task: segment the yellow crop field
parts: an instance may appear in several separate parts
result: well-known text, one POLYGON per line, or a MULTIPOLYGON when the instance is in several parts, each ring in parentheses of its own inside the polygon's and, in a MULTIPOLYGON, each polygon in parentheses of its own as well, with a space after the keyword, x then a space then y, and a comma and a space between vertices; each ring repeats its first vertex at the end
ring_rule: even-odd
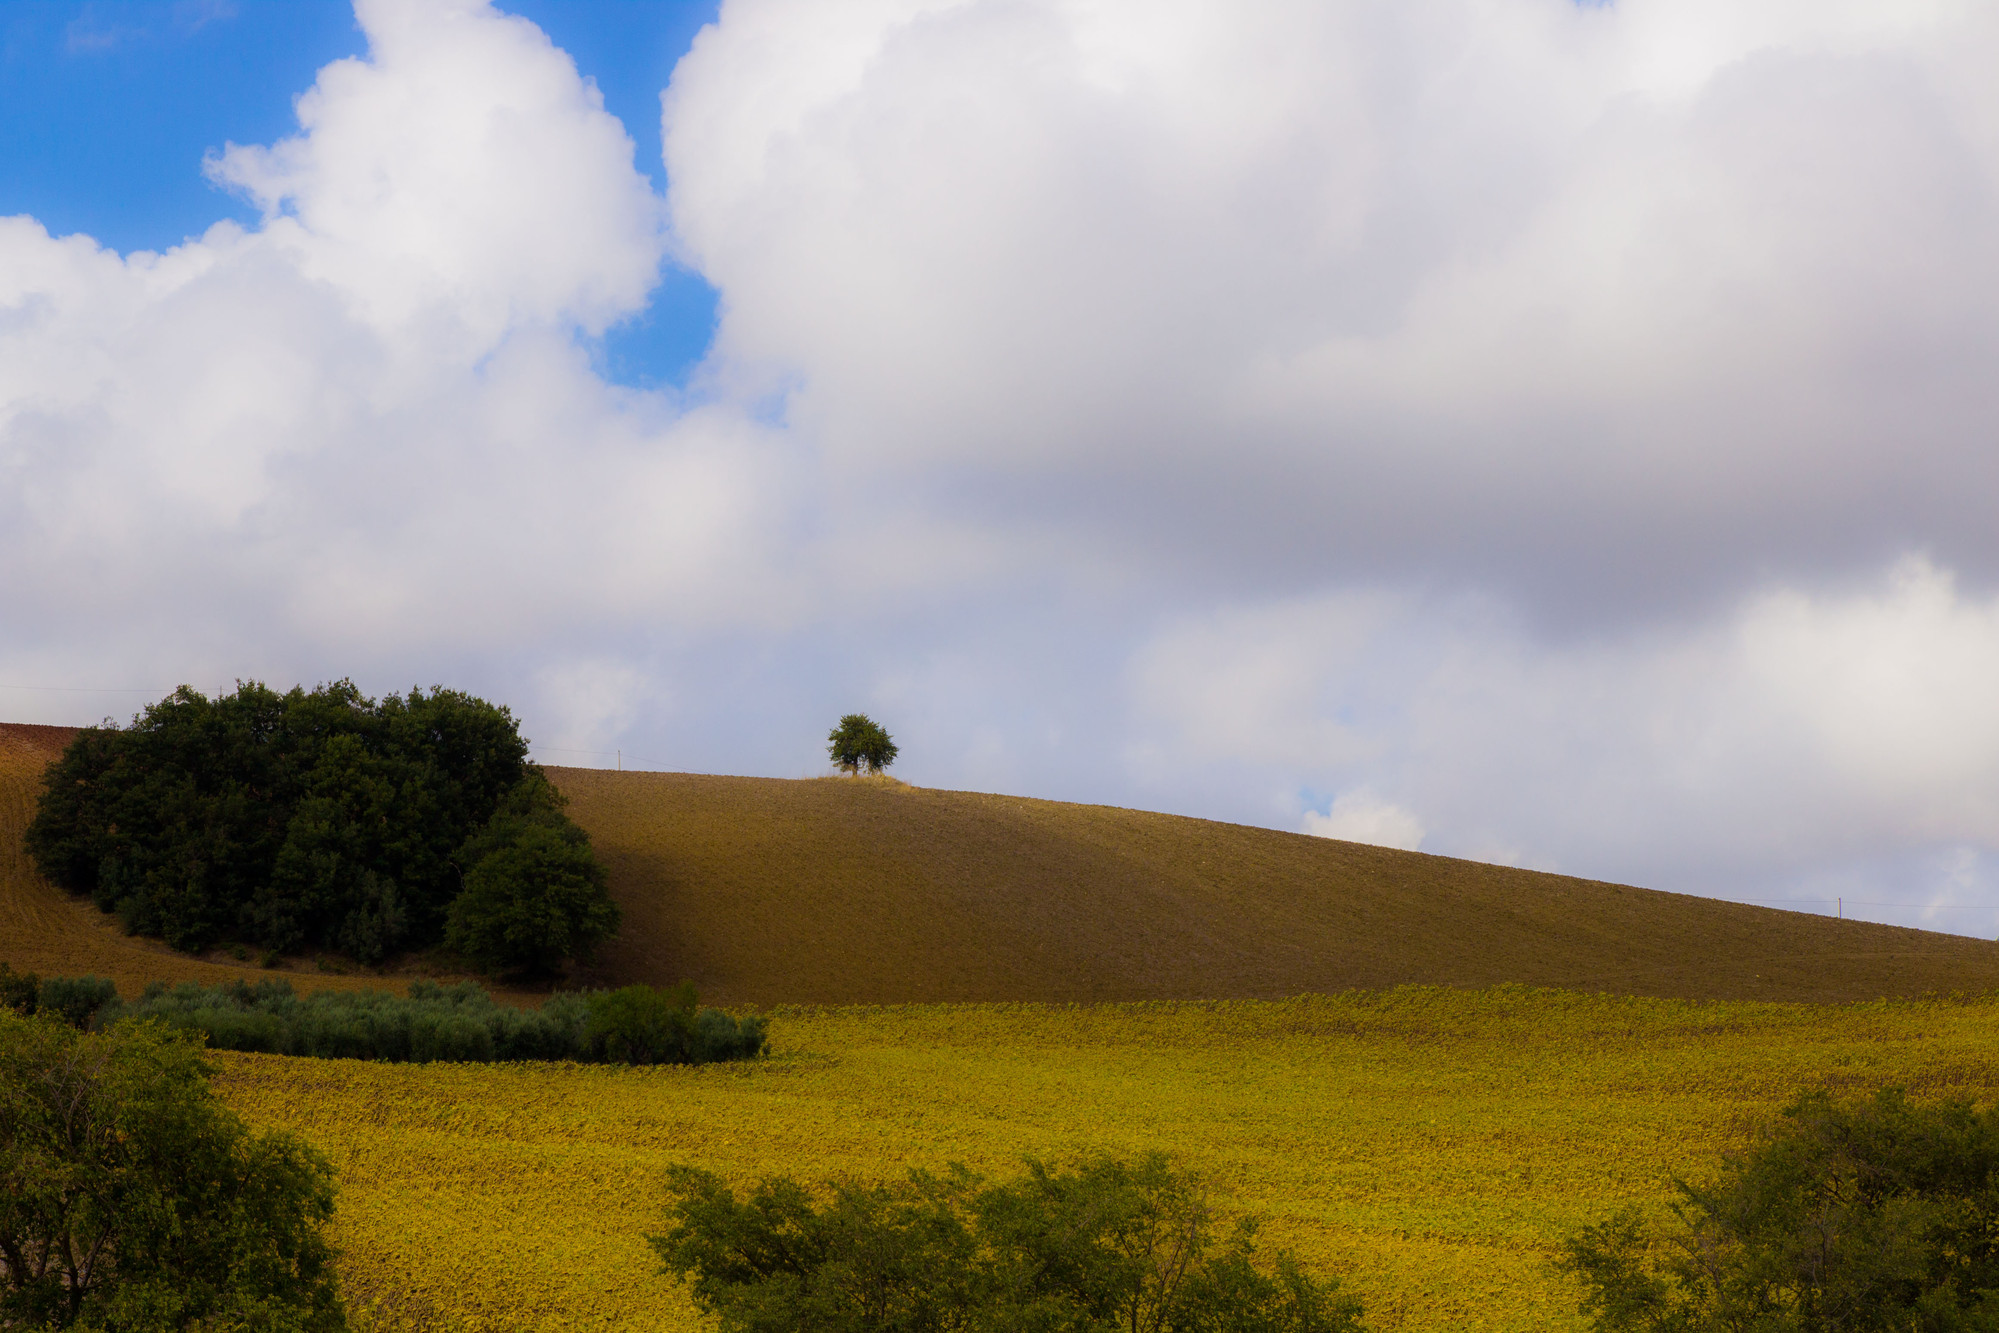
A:
POLYGON ((1266 1214, 1269 1240, 1347 1278, 1377 1329, 1531 1330, 1577 1328, 1572 1294, 1545 1262, 1562 1234, 1624 1202, 1662 1203, 1669 1173, 1699 1173, 1802 1088, 1903 1085, 1922 1095, 1999 1093, 1999 999, 1896 1001, 1834 1006, 1641 999, 1515 988, 1478 991, 1414 988, 1280 1001, 1162 1002, 1082 1007, 995 1004, 776 1010, 773 1057, 753 1065, 647 1069, 563 1066, 402 1066, 221 1054, 223 1095, 253 1122, 293 1127, 327 1152, 344 1177, 336 1234, 353 1303, 388 1299, 380 1328, 669 1330, 701 1327, 676 1284, 658 1275, 642 1236, 661 1225, 663 1167, 685 1161, 745 1182, 764 1172, 877 1179, 957 1161, 991 1174, 1011 1174, 1023 1153, 1058 1159, 1085 1149, 1165 1150, 1208 1175, 1222 1210, 1266 1214))

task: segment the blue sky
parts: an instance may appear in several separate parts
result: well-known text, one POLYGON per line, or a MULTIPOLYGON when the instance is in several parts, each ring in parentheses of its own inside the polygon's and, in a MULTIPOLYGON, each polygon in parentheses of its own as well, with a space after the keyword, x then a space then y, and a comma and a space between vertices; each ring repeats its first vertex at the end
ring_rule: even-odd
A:
MULTIPOLYGON (((83 232, 120 251, 167 248, 227 217, 252 226, 257 209, 206 180, 199 169, 205 153, 226 143, 271 143, 296 130, 292 101, 328 62, 364 53, 366 40, 344 0, 9 0, 0 9, 0 214, 29 213, 57 234, 83 232)), ((663 190, 658 95, 700 28, 714 20, 720 0, 519 0, 507 9, 532 20, 590 76, 637 146, 636 167, 663 190)), ((607 372, 622 383, 648 386, 678 382, 706 348, 713 328, 715 293, 699 276, 669 263, 650 307, 611 332, 601 350, 607 372)))
POLYGON ((87 722, 136 702, 117 688, 352 679, 372 693, 443 681, 510 703, 545 757, 791 777, 823 772, 826 727, 858 708, 889 726, 911 782, 1158 809, 1709 894, 1784 900, 1991 934, 1999 921, 1999 485, 1990 438, 1999 414, 1999 8, 1982 1, 1739 4, 1739 0, 1108 5, 1096 0, 738 0, 710 5, 470 0, 13 0, 0 10, 0 704, 18 721, 87 722))

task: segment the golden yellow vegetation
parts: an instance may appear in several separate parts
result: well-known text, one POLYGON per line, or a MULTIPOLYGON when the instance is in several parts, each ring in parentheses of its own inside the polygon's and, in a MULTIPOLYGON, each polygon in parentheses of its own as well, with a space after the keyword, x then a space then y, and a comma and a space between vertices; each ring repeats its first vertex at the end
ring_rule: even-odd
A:
POLYGON ((1900 1001, 1842 1006, 1666 1001, 1508 988, 1484 991, 1416 989, 1280 1001, 1069 1006, 983 1005, 778 1010, 774 1057, 757 1065, 644 1070, 562 1066, 399 1066, 222 1055, 224 1096, 255 1122, 292 1126, 326 1150, 344 1174, 337 1230, 350 1292, 388 1296, 400 1314, 380 1327, 649 1330, 699 1327, 679 1289, 656 1274, 642 1235, 661 1225, 661 1168, 684 1161, 745 1181, 765 1172, 883 1178, 956 1160, 988 1173, 1011 1173, 1021 1156, 1162 1149, 1209 1174, 1224 1208, 1268 1215, 1270 1241, 1295 1248, 1315 1267, 1348 1274, 1378 1329, 1526 1330, 1576 1328, 1570 1291, 1544 1264, 1561 1234, 1625 1201, 1662 1202, 1669 1172, 1697 1173, 1803 1087, 1903 1084, 1923 1094, 1999 1092, 1999 1001, 1900 1001))

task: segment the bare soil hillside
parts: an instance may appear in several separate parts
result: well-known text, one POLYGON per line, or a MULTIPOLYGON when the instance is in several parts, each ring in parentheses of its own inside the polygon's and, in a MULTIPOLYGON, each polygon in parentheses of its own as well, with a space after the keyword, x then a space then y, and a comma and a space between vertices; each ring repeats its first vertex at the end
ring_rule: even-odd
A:
MULTIPOLYGON (((1508 982, 1658 996, 1832 1001, 1999 988, 1999 946, 1992 942, 1755 907, 1259 829, 1129 810, 916 788, 886 779, 783 780, 553 768, 549 771, 606 862, 627 922, 589 978, 600 983, 693 981, 709 1002, 735 1004, 1271 997, 1415 983, 1479 986, 1508 982)), ((98 972, 132 992, 151 979, 214 981, 271 974, 220 955, 196 960, 121 933, 115 920, 49 886, 21 848, 45 767, 74 733, 68 728, 0 724, 0 960, 44 974, 98 972)), ((328 974, 295 960, 286 975, 301 986, 383 985, 381 976, 328 974)))
POLYGON ((1762 908, 1254 828, 1115 808, 916 788, 885 779, 790 780, 550 769, 608 866, 628 924, 602 960, 613 979, 691 980, 716 1003, 881 1002, 1272 997, 1416 983, 1480 986, 1509 982, 1659 996, 1830 1001, 1999 988, 1999 944, 1966 938, 1762 908))

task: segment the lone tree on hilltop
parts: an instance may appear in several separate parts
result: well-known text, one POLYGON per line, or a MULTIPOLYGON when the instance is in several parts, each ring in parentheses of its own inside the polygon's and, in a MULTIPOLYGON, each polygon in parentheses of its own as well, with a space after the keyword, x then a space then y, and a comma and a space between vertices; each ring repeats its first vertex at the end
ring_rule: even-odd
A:
POLYGON ((894 762, 899 750, 885 729, 864 714, 855 713, 843 716, 836 727, 829 733, 829 755, 836 766, 842 771, 858 775, 864 768, 871 774, 878 774, 894 762))

